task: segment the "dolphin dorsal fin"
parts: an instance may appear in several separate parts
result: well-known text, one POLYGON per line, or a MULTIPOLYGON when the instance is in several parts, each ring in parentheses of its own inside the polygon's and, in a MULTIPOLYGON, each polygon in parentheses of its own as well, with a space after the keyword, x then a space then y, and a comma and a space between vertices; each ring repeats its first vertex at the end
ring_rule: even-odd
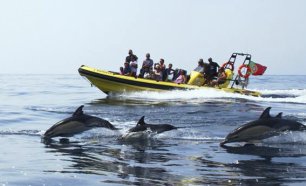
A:
POLYGON ((282 118, 282 112, 281 112, 279 113, 278 114, 277 116, 276 114, 276 118, 282 118))
POLYGON ((85 105, 81 105, 81 106, 77 108, 75 112, 74 112, 72 116, 76 116, 83 115, 83 110, 82 110, 84 106, 85 105))
POLYGON ((259 119, 270 118, 271 118, 270 113, 270 111, 271 107, 267 107, 263 112, 259 118, 259 119))
POLYGON ((145 125, 144 118, 146 116, 142 116, 138 122, 137 125, 145 125))

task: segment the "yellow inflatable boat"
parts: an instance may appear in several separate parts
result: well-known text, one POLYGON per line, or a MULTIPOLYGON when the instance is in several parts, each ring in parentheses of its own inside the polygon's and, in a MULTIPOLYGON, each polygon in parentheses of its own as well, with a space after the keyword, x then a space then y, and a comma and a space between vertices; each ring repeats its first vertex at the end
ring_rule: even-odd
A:
POLYGON ((119 73, 101 70, 87 66, 83 65, 78 69, 80 75, 88 79, 92 85, 96 86, 99 89, 106 94, 114 93, 113 94, 125 92, 146 91, 161 91, 182 90, 186 90, 201 89, 206 90, 213 89, 226 92, 244 94, 242 95, 260 96, 259 92, 247 90, 242 88, 234 88, 229 86, 233 76, 233 72, 228 69, 225 71, 227 75, 227 81, 223 84, 217 87, 213 87, 203 86, 205 79, 204 81, 203 75, 198 72, 193 71, 187 84, 179 84, 171 82, 158 81, 154 80, 121 75, 119 73))

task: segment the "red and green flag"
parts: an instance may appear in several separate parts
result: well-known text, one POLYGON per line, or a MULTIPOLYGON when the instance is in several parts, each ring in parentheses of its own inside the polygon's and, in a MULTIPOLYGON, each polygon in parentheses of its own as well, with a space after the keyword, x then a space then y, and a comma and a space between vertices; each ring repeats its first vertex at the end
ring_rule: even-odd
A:
POLYGON ((251 70, 251 74, 255 76, 258 75, 263 75, 267 68, 267 67, 260 64, 256 63, 252 61, 250 61, 249 64, 249 66, 251 70))

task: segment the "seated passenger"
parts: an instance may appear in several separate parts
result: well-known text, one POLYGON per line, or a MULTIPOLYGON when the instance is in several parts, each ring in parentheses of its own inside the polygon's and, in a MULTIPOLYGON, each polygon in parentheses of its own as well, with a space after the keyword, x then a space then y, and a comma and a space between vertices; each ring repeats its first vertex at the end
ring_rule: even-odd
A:
POLYGON ((203 74, 204 72, 204 63, 203 59, 199 59, 198 64, 198 66, 193 70, 199 72, 203 74))
POLYGON ((163 81, 173 81, 174 70, 172 68, 173 65, 171 63, 167 66, 169 67, 165 69, 163 77, 163 81))
POLYGON ((131 72, 131 76, 136 77, 137 77, 136 74, 137 76, 137 71, 138 65, 136 60, 132 59, 130 63, 131 72))
POLYGON ((154 74, 154 78, 155 80, 160 81, 162 80, 162 70, 160 66, 161 65, 156 65, 155 67, 154 74))
POLYGON ((159 64, 162 71, 164 71, 166 68, 165 62, 163 58, 161 58, 159 64))
POLYGON ((138 59, 138 58, 134 53, 133 55, 133 51, 130 49, 128 53, 129 54, 126 58, 125 62, 128 62, 130 64, 131 61, 137 61, 138 59))
POLYGON ((219 68, 218 72, 218 76, 217 80, 213 80, 211 83, 212 87, 213 86, 219 85, 225 83, 227 79, 227 74, 226 76, 225 70, 222 66, 221 68, 219 68))
POLYGON ((124 65, 123 71, 123 75, 130 76, 131 74, 131 70, 130 66, 128 62, 125 62, 124 65))
POLYGON ((180 84, 185 84, 187 80, 186 73, 184 70, 180 70, 180 74, 176 79, 174 82, 180 84))
POLYGON ((143 61, 142 68, 141 67, 139 77, 142 77, 143 78, 145 73, 150 73, 152 71, 153 61, 154 60, 150 59, 150 55, 148 52, 146 55, 146 60, 143 61))
POLYGON ((176 68, 173 73, 173 76, 172 81, 175 81, 180 75, 180 73, 181 69, 176 68))
POLYGON ((124 68, 122 67, 120 67, 120 75, 124 75, 124 71, 123 73, 124 68))

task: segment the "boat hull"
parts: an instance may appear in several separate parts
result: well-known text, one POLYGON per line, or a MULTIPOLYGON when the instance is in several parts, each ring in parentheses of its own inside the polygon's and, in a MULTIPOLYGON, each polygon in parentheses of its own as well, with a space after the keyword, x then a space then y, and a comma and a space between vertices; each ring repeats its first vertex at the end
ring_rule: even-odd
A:
POLYGON ((200 86, 184 84, 178 84, 171 82, 166 82, 134 77, 121 75, 116 73, 97 69, 87 66, 82 65, 78 70, 80 75, 88 79, 91 83, 91 84, 95 86, 102 91, 107 94, 113 93, 113 94, 125 92, 149 91, 161 91, 182 90, 205 89, 213 89, 227 92, 236 93, 255 96, 260 96, 260 92, 239 89, 233 88, 217 88, 200 86))

